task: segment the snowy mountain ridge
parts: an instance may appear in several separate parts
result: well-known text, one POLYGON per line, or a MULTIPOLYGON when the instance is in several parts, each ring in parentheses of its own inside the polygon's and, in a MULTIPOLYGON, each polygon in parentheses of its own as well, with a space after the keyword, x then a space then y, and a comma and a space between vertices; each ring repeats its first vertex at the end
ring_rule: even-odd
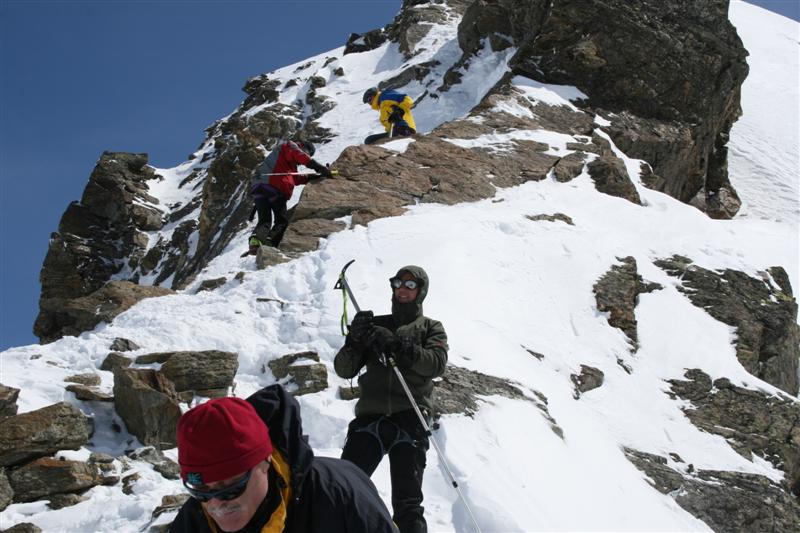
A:
MULTIPOLYGON (((587 96, 574 87, 540 83, 521 76, 508 78, 508 91, 485 97, 506 75, 516 47, 495 52, 487 41, 466 67, 459 65, 458 10, 449 10, 416 44, 412 61, 391 40, 369 51, 347 54, 337 49, 266 75, 279 88, 273 101, 243 107, 211 127, 209 138, 190 161, 171 169, 154 169, 142 205, 146 210, 174 206, 182 215, 149 232, 141 258, 188 227, 185 256, 192 257, 201 245, 221 251, 174 295, 145 299, 94 330, 48 343, 4 351, 2 384, 19 389, 19 414, 66 400, 94 418, 92 443, 58 456, 85 461, 93 450, 111 455, 118 475, 139 474, 129 495, 118 485, 93 487, 79 504, 52 511, 44 500, 12 504, 0 513, 0 528, 29 521, 46 531, 134 531, 169 522, 171 514, 150 518, 163 497, 183 492, 179 481, 165 479, 145 461, 125 457, 125 452, 140 445, 108 403, 78 401, 64 389, 64 378, 77 373, 97 373, 102 391, 112 391, 114 374, 99 370, 115 338, 132 339, 140 348, 129 355, 179 350, 224 350, 238 355, 234 394, 242 398, 275 381, 266 364, 285 354, 314 350, 328 370, 329 388, 299 398, 310 443, 319 455, 339 456, 354 402, 341 400, 331 362, 343 339, 340 332, 341 294, 331 290, 341 267, 355 257, 348 275, 360 305, 380 313, 389 309, 388 277, 406 263, 423 265, 432 281, 425 314, 442 321, 448 333, 450 364, 506 380, 532 401, 483 396, 475 415, 445 414, 436 435, 484 531, 585 530, 716 530, 743 526, 746 519, 723 507, 724 497, 706 488, 735 482, 704 478, 707 472, 731 472, 759 480, 761 491, 735 505, 768 513, 772 522, 796 527, 796 495, 787 476, 800 441, 775 455, 743 451, 732 426, 727 439, 691 418, 689 411, 707 414, 702 402, 743 389, 781 402, 796 414, 798 398, 753 375, 736 356, 741 332, 692 302, 688 275, 674 275, 662 262, 679 255, 708 271, 734 270, 765 283, 774 304, 792 296, 775 267, 782 267, 795 291, 800 284, 797 248, 797 144, 788 132, 773 141, 775 157, 759 140, 773 130, 764 110, 792 100, 791 81, 797 25, 743 3, 733 3, 730 16, 750 52, 751 73, 743 88, 743 116, 731 132, 731 178, 743 200, 741 213, 733 220, 712 220, 700 210, 645 186, 641 161, 625 154, 604 129, 611 123, 572 104, 587 96), (321 140, 316 159, 353 163, 340 169, 349 185, 362 186, 357 157, 363 157, 365 174, 379 162, 414 169, 426 149, 445 158, 477 149, 474 166, 542 154, 543 165, 524 169, 536 177, 490 176, 488 194, 458 201, 447 180, 435 191, 414 196, 401 216, 377 217, 365 225, 354 223, 355 215, 335 218, 345 230, 328 234, 315 251, 297 252, 291 261, 261 270, 240 255, 247 235, 245 190, 237 184, 222 211, 214 226, 194 199, 232 144, 220 145, 230 119, 251 120, 268 110, 288 124, 316 124, 304 133, 321 140), (420 101, 414 111, 422 135, 368 148, 350 148, 376 129, 377 119, 360 101, 364 88, 407 72, 415 64, 425 74, 402 87, 420 101), (600 311, 596 285, 626 258, 633 258, 634 274, 661 288, 633 293, 635 338, 611 323, 616 311, 600 311), (588 167, 606 155, 588 153, 571 180, 556 180, 556 163, 575 152, 574 144, 603 144, 623 165, 639 202, 601 193, 588 167), (529 127, 563 112, 592 127, 594 136, 529 127), (680 396, 688 369, 700 369, 715 385, 707 395, 680 396), (575 381, 585 366, 602 372, 602 386, 577 394, 575 381), (628 450, 663 458, 659 467, 636 464, 628 450), (731 515, 728 522, 695 504, 703 497, 731 515), (499 114, 523 126, 485 133, 499 114), (461 79, 447 91, 434 93, 453 66, 461 79), (785 59, 788 69, 761 69, 768 55, 785 59), (683 477, 681 489, 666 490, 659 475, 683 477), (788 511, 764 511, 766 498, 781 498, 788 511), (204 281, 226 279, 216 290, 197 292, 204 281), (234 228, 228 244, 222 228, 234 228), (429 194, 446 200, 428 204, 429 194)), ((424 485, 426 514, 431 531, 471 531, 470 523, 431 451, 424 485)), ((168 258, 165 254, 149 271, 130 264, 113 276, 153 285, 168 258)), ((388 466, 383 463, 373 478, 385 502, 390 503, 388 466)), ((294 195, 299 209, 326 191, 313 185, 294 195)), ((256 143, 246 154, 263 154, 264 146, 256 143)), ((173 272, 158 283, 171 285, 173 272)), ((159 362, 137 366, 158 369, 159 362)), ((176 460, 175 448, 164 453, 176 460)))

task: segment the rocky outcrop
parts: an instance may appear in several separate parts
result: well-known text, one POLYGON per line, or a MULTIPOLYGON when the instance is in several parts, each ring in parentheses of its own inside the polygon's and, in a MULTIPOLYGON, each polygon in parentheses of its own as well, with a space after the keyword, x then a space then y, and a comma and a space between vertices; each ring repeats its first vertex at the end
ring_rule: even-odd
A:
POLYGON ((800 522, 800 504, 777 484, 763 476, 738 472, 703 470, 695 471, 690 464, 687 475, 669 466, 665 457, 626 448, 625 453, 628 459, 647 475, 647 481, 663 494, 669 495, 684 509, 707 524, 712 530, 722 532, 781 531, 795 530, 800 522))
POLYGON ((197 352, 175 352, 168 355, 159 372, 172 382, 176 391, 180 393, 190 393, 208 397, 219 397, 227 395, 228 388, 232 386, 238 367, 238 357, 237 353, 212 350, 197 352))
MULTIPOLYGON (((111 322, 114 317, 128 309, 141 300, 148 298, 168 295, 174 293, 170 289, 150 286, 143 286, 127 281, 111 281, 89 295, 60 302, 60 304, 46 313, 47 319, 37 320, 37 334, 43 343, 51 342, 65 335, 78 335, 83 332, 92 329, 102 322, 111 322)), ((40 318, 45 315, 40 314, 40 318)))
POLYGON ((94 430, 92 419, 87 418, 78 408, 66 403, 59 403, 37 410, 8 417, 2 420, 2 431, 0 431, 0 466, 13 466, 40 457, 48 456, 60 450, 78 449, 87 443, 94 430))
MULTIPOLYGON (((720 190, 735 194, 728 180, 726 144, 731 126, 740 114, 740 88, 748 72, 745 49, 728 18, 728 0, 688 3, 677 0, 649 0, 632 4, 623 0, 600 2, 573 0, 554 2, 543 0, 477 0, 468 8, 459 27, 459 43, 466 57, 476 54, 485 38, 495 51, 514 45, 518 49, 510 64, 515 72, 546 83, 576 86, 588 96, 587 106, 611 120, 612 124, 607 130, 618 147, 630 156, 646 160, 663 180, 663 191, 688 203, 702 190, 709 196, 720 196, 720 190)), ((726 209, 708 209, 711 216, 730 216, 733 205, 729 204, 726 209)))
POLYGON ((13 490, 9 482, 5 469, 0 468, 0 513, 4 510, 12 503, 13 499, 13 490))
POLYGON ((122 338, 115 338, 110 347, 111 352, 117 352, 134 351, 140 349, 140 346, 134 342, 128 339, 122 338))
POLYGON ((642 204, 640 197, 634 185, 631 181, 623 161, 616 157, 603 156, 590 162, 587 167, 589 175, 594 182, 597 190, 606 194, 619 197, 638 205, 642 204))
POLYGON ((533 391, 535 398, 531 398, 525 395, 519 385, 512 382, 453 365, 448 365, 442 379, 435 381, 434 396, 435 411, 432 415, 437 418, 444 414, 465 414, 472 417, 479 408, 478 402, 485 402, 488 396, 497 395, 512 399, 532 401, 548 422, 554 433, 563 438, 563 431, 549 413, 547 405, 547 398, 537 391, 533 391))
POLYGON ((754 390, 733 385, 727 378, 720 378, 712 382, 709 376, 697 368, 686 372, 687 381, 670 380, 672 395, 691 402, 691 407, 683 410, 694 425, 707 432, 719 435, 726 439, 733 449, 749 460, 755 455, 765 459, 786 473, 785 488, 800 498, 800 402, 794 399, 773 396, 754 390))
POLYGON ((689 258, 677 256, 657 261, 655 264, 682 281, 679 288, 694 305, 703 309, 716 319, 736 329, 735 345, 737 357, 747 371, 794 396, 798 394, 798 363, 800 359, 800 328, 797 323, 798 306, 785 270, 780 267, 769 268, 757 278, 735 270, 711 271, 695 265, 689 258))
POLYGON ((571 374, 570 378, 574 386, 573 398, 578 399, 582 396, 581 395, 587 392, 600 387, 604 381, 604 372, 596 368, 586 365, 581 365, 581 370, 580 374, 571 374))
POLYGON ((100 370, 111 371, 118 367, 125 368, 129 367, 133 362, 133 360, 120 353, 116 352, 110 352, 106 357, 102 363, 101 362, 100 370))
POLYGON ((551 215, 544 214, 534 215, 527 215, 526 218, 532 221, 543 221, 554 222, 559 221, 567 224, 571 226, 575 225, 571 217, 562 213, 555 213, 551 215))
POLYGON ((159 450, 151 446, 147 446, 127 453, 127 457, 136 460, 140 460, 152 465, 155 471, 160 473, 166 479, 180 479, 180 466, 174 461, 168 458, 159 450))
POLYGON ((286 385, 293 395, 298 396, 323 391, 328 387, 327 372, 325 365, 321 363, 318 354, 312 351, 308 351, 287 355, 268 362, 268 366, 276 379, 283 380, 287 378, 286 385))
POLYGON ((103 478, 95 464, 86 462, 62 460, 50 458, 41 458, 12 471, 9 476, 9 480, 14 492, 14 502, 26 502, 35 501, 53 494, 76 493, 103 483, 103 478))
POLYGON ((631 256, 623 258, 618 258, 621 264, 613 265, 609 271, 600 278, 593 288, 598 310, 609 313, 608 321, 611 326, 621 329, 629 339, 634 352, 638 350, 638 343, 637 322, 635 316, 635 308, 638 302, 639 294, 648 293, 661 288, 659 284, 645 282, 638 273, 636 260, 631 256))
POLYGON ((202 281, 196 291, 196 292, 211 291, 223 286, 227 283, 227 277, 219 277, 221 278, 208 279, 202 281))
POLYGON ((155 178, 154 172, 147 164, 147 154, 112 153, 105 152, 95 166, 80 202, 72 202, 63 215, 57 232, 51 235, 49 248, 40 275, 41 284, 40 311, 34 326, 34 333, 46 342, 59 336, 59 310, 65 303, 88 295, 102 287, 114 275, 121 271, 128 261, 134 261, 142 255, 147 245, 147 237, 143 232, 161 228, 162 213, 158 200, 148 194, 147 181, 155 178))
POLYGON ((17 401, 20 390, 12 387, 8 387, 4 385, 0 384, 0 420, 4 417, 16 415, 18 410, 17 401))
POLYGON ((137 437, 143 444, 165 449, 176 446, 176 427, 181 414, 178 397, 173 385, 166 377, 152 369, 135 369, 115 368, 114 373, 114 398, 115 410, 125 423, 129 432, 137 437))
POLYGON ((101 379, 99 375, 93 372, 89 373, 78 374, 66 377, 63 381, 70 383, 75 383, 87 386, 93 387, 99 386, 101 382, 101 379))
POLYGON ((107 393, 103 392, 96 387, 92 387, 79 384, 73 384, 66 387, 66 391, 73 393, 77 400, 93 402, 91 401, 104 402, 113 402, 113 397, 107 393))
POLYGON ((388 37, 383 29, 375 29, 363 34, 351 33, 346 43, 344 51, 344 55, 355 53, 365 52, 377 48, 387 41, 388 37))

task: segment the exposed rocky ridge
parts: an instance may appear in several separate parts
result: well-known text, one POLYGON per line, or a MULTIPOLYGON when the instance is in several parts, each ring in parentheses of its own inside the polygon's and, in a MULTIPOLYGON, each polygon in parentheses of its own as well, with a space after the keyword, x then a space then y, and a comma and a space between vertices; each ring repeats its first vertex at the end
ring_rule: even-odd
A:
POLYGON ((61 336, 58 312, 67 303, 74 299, 86 296, 99 289, 128 263, 143 255, 148 243, 146 232, 161 228, 163 212, 157 207, 159 200, 149 195, 147 181, 155 178, 154 172, 147 164, 147 155, 104 152, 95 166, 80 202, 72 202, 63 215, 57 232, 52 234, 40 276, 42 287, 40 299, 40 310, 33 332, 45 342, 61 336))
MULTIPOLYGON (((591 96, 587 114, 562 106, 534 105, 510 85, 510 74, 488 93, 467 118, 443 124, 429 135, 419 136, 403 155, 375 147, 354 146, 344 151, 336 164, 343 177, 306 189, 294 213, 294 221, 286 235, 284 250, 290 256, 316 248, 320 239, 345 226, 334 218, 350 215, 356 225, 384 216, 395 216, 417 201, 451 204, 491 197, 495 189, 551 176, 565 182, 585 171, 597 182, 598 190, 640 202, 623 166, 596 131, 593 112, 606 114, 623 133, 611 135, 622 146, 625 132, 637 130, 641 122, 622 123, 615 118, 627 112, 680 129, 678 122, 698 118, 699 127, 716 128, 726 109, 710 96, 720 87, 693 81, 677 100, 672 94, 662 94, 653 107, 650 88, 663 88, 667 76, 646 69, 622 76, 623 63, 643 50, 608 40, 609 28, 586 33, 602 45, 597 53, 614 60, 609 68, 589 68, 579 58, 587 56, 570 42, 577 34, 567 27, 573 22, 582 28, 588 21, 573 21, 576 12, 586 7, 584 0, 572 0, 549 7, 542 2, 469 2, 460 0, 428 2, 407 0, 395 20, 378 33, 400 44, 407 57, 413 57, 429 25, 465 12, 458 38, 467 58, 487 35, 495 50, 515 44, 520 48, 512 63, 516 72, 553 82, 552 77, 565 76, 591 96), (520 139, 492 148, 461 148, 448 139, 475 139, 484 134, 542 129, 573 135, 579 141, 560 157, 544 144, 520 139), (564 49, 546 51, 543 70, 530 73, 530 59, 543 39, 564 49), (505 100, 532 111, 529 117, 517 117, 496 107, 505 100), (684 102, 696 96, 701 101, 696 106, 684 102), (622 80, 609 89, 607 79, 622 80)), ((251 204, 246 199, 249 175, 278 139, 299 136, 322 143, 332 135, 316 122, 334 103, 317 92, 327 81, 314 70, 337 61, 333 57, 299 66, 291 85, 301 86, 303 98, 289 105, 279 102, 280 83, 265 74, 249 79, 243 89, 248 96, 233 114, 207 128, 208 139, 194 155, 194 168, 181 185, 189 194, 185 203, 149 209, 158 202, 146 196, 147 180, 158 179, 146 165, 146 157, 121 154, 114 161, 130 160, 135 176, 98 165, 98 180, 120 189, 130 180, 138 196, 127 204, 129 225, 108 218, 88 219, 84 209, 69 209, 61 223, 65 230, 54 243, 41 275, 45 284, 36 334, 48 341, 96 326, 90 321, 78 325, 58 323, 60 304, 79 295, 57 293, 61 278, 85 280, 80 296, 88 294, 115 277, 138 283, 184 288, 245 227, 251 204), (112 230, 117 241, 131 244, 125 252, 102 249, 112 230), (94 231, 81 238, 72 227, 88 228, 87 219, 96 222, 94 231), (86 270, 77 258, 88 255, 94 259, 86 270)), ((715 54, 712 59, 730 63, 727 81, 738 79, 738 39, 732 29, 715 18, 724 3, 720 0, 701 19, 724 32, 720 38, 698 31, 694 21, 672 21, 674 2, 664 7, 648 1, 621 19, 638 30, 647 16, 691 37, 715 54)), ((665 161, 687 159, 686 145, 706 138, 692 130, 692 135, 678 134, 658 156, 647 182, 656 187, 671 187, 671 170, 662 168, 665 161)), ((431 64, 412 64, 392 84, 424 79, 424 85, 432 88, 431 64)), ((617 0, 587 11, 601 19, 630 9, 617 0)), ((90 184, 81 205, 104 206, 103 189, 90 184)), ((669 66, 695 74, 696 53, 669 66)), ((614 30, 627 37, 633 29, 617 29, 621 22, 612 20, 614 30)), ((678 39, 671 37, 660 45, 675 45, 678 39)), ((731 95, 738 107, 738 85, 731 95)), ((688 198, 695 198, 699 187, 692 187, 688 198)), ((704 64, 703 73, 717 71, 704 64)), ((689 175, 683 166, 678 174, 689 175)), ((735 113, 724 115, 732 121, 735 113)))
POLYGON ((66 449, 77 449, 86 444, 94 430, 93 421, 85 416, 80 410, 73 406, 63 402, 32 411, 2 419, 2 432, 0 432, 0 467, 13 466, 66 449))
MULTIPOLYGON (((648 476, 648 482, 661 492, 670 496, 684 509, 707 524, 712 530, 720 532, 789 531, 796 530, 800 520, 800 504, 780 486, 763 476, 738 472, 703 470, 696 470, 689 464, 682 472, 668 465, 668 460, 664 457, 626 448, 625 453, 628 459, 648 476)), ((682 462, 674 453, 673 461, 682 462)))
POLYGON ((37 332, 42 342, 51 342, 65 335, 78 335, 82 332, 92 329, 101 322, 111 322, 115 317, 143 299, 173 294, 172 290, 162 287, 138 285, 128 281, 111 281, 88 295, 70 299, 60 300, 58 306, 50 308, 54 300, 47 304, 47 310, 43 307, 39 316, 42 321, 37 321, 37 325, 48 324, 47 329, 43 327, 37 332))
POLYGON ((654 263, 672 275, 682 279, 679 288, 694 305, 703 309, 716 319, 737 329, 735 341, 737 357, 747 371, 794 396, 798 395, 798 363, 800 359, 800 328, 797 323, 798 309, 787 274, 782 267, 773 267, 762 273, 760 279, 752 277, 742 272, 730 269, 715 272, 695 265, 691 259, 677 255, 654 263))
POLYGON ((452 414, 461 413, 471 416, 478 410, 478 402, 485 402, 485 397, 496 395, 514 399, 532 401, 541 412, 555 434, 563 439, 563 430, 549 412, 547 398, 540 392, 533 390, 533 398, 525 395, 521 386, 513 382, 453 365, 448 365, 442 378, 436 381, 435 392, 435 412, 431 414, 435 419, 444 414, 452 414))
POLYGON ((612 266, 610 270, 600 278, 593 288, 598 310, 609 313, 608 321, 611 326, 621 329, 626 335, 630 341, 633 353, 638 350, 638 341, 637 322, 635 316, 635 308, 638 302, 639 294, 651 292, 662 287, 658 284, 645 282, 638 273, 636 260, 629 256, 624 258, 618 258, 621 264, 612 266))
POLYGON ((686 415, 699 429, 724 437, 734 450, 750 461, 754 454, 765 459, 786 473, 785 489, 800 497, 800 402, 793 398, 773 396, 762 392, 733 385, 726 377, 712 381, 707 374, 697 368, 686 372, 687 381, 670 380, 672 395, 691 401, 692 407, 684 409, 686 415))
POLYGON ((585 104, 613 122, 608 131, 617 145, 630 156, 647 160, 661 178, 659 189, 687 203, 701 193, 702 201, 693 202, 714 218, 730 218, 738 209, 738 199, 728 179, 726 146, 730 128, 740 114, 740 88, 748 72, 745 49, 728 18, 728 0, 697 3, 674 0, 647 0, 633 5, 623 0, 600 2, 577 0, 554 2, 544 0, 477 0, 469 6, 459 27, 459 42, 466 58, 476 53, 486 38, 495 51, 514 45, 518 49, 510 64, 515 72, 543 82, 576 86, 589 96, 585 104))

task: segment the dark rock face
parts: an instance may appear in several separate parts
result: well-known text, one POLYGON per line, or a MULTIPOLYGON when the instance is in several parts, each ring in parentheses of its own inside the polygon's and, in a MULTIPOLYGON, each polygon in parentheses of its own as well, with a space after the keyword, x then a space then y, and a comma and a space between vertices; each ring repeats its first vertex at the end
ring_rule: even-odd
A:
POLYGON ((800 523, 800 504, 779 486, 764 476, 735 472, 700 470, 687 477, 667 465, 667 460, 663 457, 626 448, 626 457, 649 477, 648 481, 663 494, 670 494, 681 507, 705 523, 715 531, 726 532, 775 531, 793 531, 800 523))
POLYGON ((147 181, 156 178, 153 170, 147 166, 148 155, 104 152, 91 175, 80 202, 73 202, 63 215, 57 233, 51 234, 50 245, 40 275, 42 286, 39 315, 34 326, 34 333, 46 342, 58 336, 60 319, 54 315, 67 302, 90 294, 104 285, 111 277, 122 269, 128 259, 143 253, 145 244, 135 237, 142 231, 160 228, 161 212, 156 206, 159 201, 148 194, 147 181))
POLYGON ((280 245, 282 251, 288 254, 298 254, 303 252, 316 250, 319 245, 319 239, 346 228, 346 224, 340 221, 331 220, 316 218, 306 218, 308 219, 297 220, 291 224, 286 232, 280 245))
POLYGON ((610 270, 598 280, 593 289, 599 311, 611 313, 608 319, 609 324, 622 330, 630 340, 633 351, 638 350, 638 343, 637 322, 635 316, 635 310, 639 294, 651 292, 662 287, 658 284, 645 282, 638 273, 636 260, 631 256, 623 258, 618 258, 621 264, 612 266, 610 270))
POLYGON ((20 390, 12 387, 8 387, 0 384, 0 419, 7 416, 12 416, 17 414, 18 407, 16 403, 19 395, 20 390))
POLYGON ((84 462, 60 460, 51 458, 41 458, 12 471, 9 480, 14 491, 14 502, 28 502, 37 500, 52 494, 73 493, 88 489, 102 483, 102 479, 98 469, 94 464, 84 462))
POLYGON ((134 342, 130 340, 122 338, 116 338, 110 347, 110 350, 117 352, 134 351, 141 348, 134 342))
POLYGON ((64 378, 65 382, 81 384, 87 386, 99 386, 101 382, 101 378, 98 374, 91 372, 93 373, 87 373, 74 375, 64 378))
POLYGON ((298 396, 322 391, 328 387, 327 372, 325 365, 321 363, 318 354, 312 351, 289 354, 269 362, 268 365, 274 376, 279 380, 289 377, 288 384, 293 395, 298 396))
POLYGON ((234 378, 238 369, 238 357, 237 353, 212 350, 199 352, 176 352, 170 355, 163 364, 159 372, 172 382, 177 392, 193 392, 205 396, 225 396, 228 388, 232 386, 234 378))
POLYGON ((225 285, 227 278, 223 277, 218 278, 205 280, 201 283, 196 292, 209 291, 214 290, 225 285))
POLYGON ((117 352, 111 352, 104 360, 100 366, 100 370, 112 371, 117 367, 125 368, 130 366, 133 361, 129 358, 117 352))
POLYGON ((115 368, 114 373, 114 396, 115 410, 125 423, 129 432, 136 436, 142 443, 162 448, 170 448, 176 446, 176 427, 181 414, 178 398, 173 385, 166 377, 151 369, 131 369, 115 368))
MULTIPOLYGON (((53 235, 40 277, 43 285, 39 316, 33 329, 43 342, 49 342, 68 334, 76 334, 92 328, 99 322, 83 316, 77 321, 64 308, 98 290, 115 275, 125 271, 130 272, 126 279, 136 284, 146 274, 156 286, 171 280, 171 288, 184 288, 208 262, 219 254, 246 223, 251 206, 248 196, 249 179, 252 172, 278 140, 301 136, 318 142, 326 139, 329 133, 314 122, 319 112, 307 112, 303 103, 291 106, 275 102, 275 84, 264 75, 248 81, 245 87, 248 97, 240 108, 224 121, 217 122, 207 130, 209 138, 213 138, 213 152, 206 152, 195 170, 179 185, 191 197, 184 205, 154 206, 159 202, 147 194, 147 181, 163 179, 146 165, 147 155, 105 153, 92 174, 81 202, 72 204, 63 216, 58 232, 53 235), (145 232, 161 228, 161 220, 177 225, 170 237, 159 236, 153 244, 145 232), (267 107, 247 116, 245 111, 266 103, 267 107)), ((315 99, 313 105, 325 105, 315 99)))
POLYGON ((569 216, 562 213, 555 213, 551 215, 544 214, 536 215, 528 215, 525 217, 532 221, 546 221, 553 222, 560 221, 572 226, 574 226, 574 222, 569 216))
POLYGON ((382 45, 388 38, 383 29, 376 29, 363 34, 351 33, 345 46, 344 54, 359 53, 375 49, 382 45))
POLYGON ((604 373, 599 369, 585 365, 581 365, 581 370, 580 374, 572 374, 570 377, 575 387, 574 396, 575 399, 579 399, 582 394, 602 386, 604 379, 604 373))
POLYGON ((579 151, 568 155, 562 158, 555 164, 553 169, 555 179, 561 183, 570 181, 582 173, 585 162, 585 154, 579 151))
MULTIPOLYGON (((168 458, 159 450, 151 446, 147 446, 133 451, 126 455, 132 459, 144 461, 152 465, 157 472, 167 479, 180 479, 180 466, 175 462, 168 458)), ((132 484, 135 480, 128 482, 132 484)))
MULTIPOLYGON (((687 203, 701 190, 712 197, 722 190, 733 191, 728 179, 726 145, 730 128, 740 114, 740 88, 748 72, 745 49, 727 17, 729 1, 723 0, 695 3, 676 0, 648 0, 632 4, 623 0, 600 2, 581 0, 550 2, 543 0, 478 0, 469 6, 459 27, 459 43, 466 56, 474 54, 485 37, 496 51, 512 45, 503 36, 509 36, 518 49, 511 63, 514 71, 542 82, 576 86, 590 97, 586 105, 613 113, 610 134, 615 143, 630 156, 647 160, 665 181, 663 191, 687 203)), ((730 211, 714 208, 708 212, 714 216, 730 216, 730 211)))
POLYGON ((0 512, 4 510, 12 503, 13 499, 13 490, 9 482, 5 469, 0 469, 0 512))
POLYGON ((800 497, 800 403, 793 399, 770 396, 760 392, 732 385, 726 378, 717 379, 712 384, 710 376, 697 369, 686 372, 687 381, 670 381, 673 395, 692 402, 693 408, 684 410, 687 417, 700 429, 724 437, 736 451, 749 460, 752 454, 762 457, 786 472, 786 488, 800 497))
POLYGON ((56 510, 75 505, 84 501, 88 500, 88 497, 74 493, 61 493, 57 494, 52 494, 48 496, 49 501, 48 506, 51 509, 56 510))
POLYGON ((623 161, 620 158, 604 156, 590 162, 588 165, 588 171, 598 191, 614 196, 618 196, 638 205, 642 204, 640 197, 628 174, 623 161))
POLYGON ((126 281, 112 281, 88 295, 70 300, 61 301, 60 305, 47 313, 46 327, 44 320, 36 322, 40 326, 37 333, 43 343, 52 342, 65 335, 78 335, 83 332, 92 329, 102 322, 111 322, 113 318, 143 299, 171 294, 174 292, 163 287, 142 286, 126 281))
POLYGON ((79 384, 74 384, 66 387, 66 390, 75 394, 76 399, 83 401, 113 402, 113 396, 110 395, 99 390, 95 387, 91 387, 79 384))
POLYGON ((682 282, 680 289, 694 305, 703 309, 716 319, 738 329, 735 341, 737 357, 747 371, 794 396, 798 395, 798 362, 800 358, 800 329, 797 324, 798 306, 785 271, 780 267, 772 267, 758 279, 741 272, 729 269, 719 272, 707 270, 693 264, 690 259, 678 255, 654 263, 672 275, 680 278, 682 282))
POLYGON ((0 466, 13 466, 40 457, 50 455, 60 450, 70 449, 75 450, 86 444, 93 432, 93 422, 78 409, 68 403, 59 403, 37 410, 9 417, 2 420, 2 430, 0 434, 0 466))
POLYGON ((434 396, 434 419, 444 414, 452 414, 461 413, 471 416, 478 410, 478 401, 485 401, 480 397, 498 395, 513 399, 533 401, 544 417, 548 421, 553 432, 563 438, 563 431, 550 414, 547 407, 547 398, 534 390, 537 399, 535 401, 525 396, 517 385, 502 379, 452 365, 448 365, 445 373, 440 380, 435 381, 434 396))

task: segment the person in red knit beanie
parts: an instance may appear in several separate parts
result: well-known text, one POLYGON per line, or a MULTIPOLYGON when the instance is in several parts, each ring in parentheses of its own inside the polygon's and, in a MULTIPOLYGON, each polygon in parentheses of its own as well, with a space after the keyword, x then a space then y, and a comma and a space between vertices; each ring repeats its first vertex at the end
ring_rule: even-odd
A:
POLYGON ((387 509, 369 478, 349 462, 331 458, 315 457, 302 432, 299 403, 278 384, 265 388, 245 400, 237 398, 212 399, 186 412, 179 421, 177 430, 178 456, 183 483, 192 497, 184 504, 169 530, 174 533, 260 532, 325 533, 397 533, 387 509))

